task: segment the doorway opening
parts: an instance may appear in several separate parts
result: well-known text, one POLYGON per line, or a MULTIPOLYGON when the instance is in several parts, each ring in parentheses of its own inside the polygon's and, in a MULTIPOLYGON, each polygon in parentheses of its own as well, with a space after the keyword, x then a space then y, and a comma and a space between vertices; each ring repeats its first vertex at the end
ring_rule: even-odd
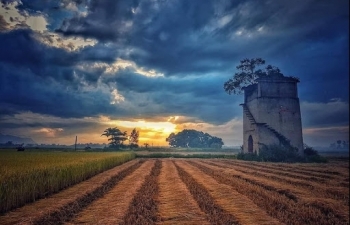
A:
POLYGON ((253 139, 251 135, 250 135, 248 139, 248 151, 249 153, 253 153, 253 139))

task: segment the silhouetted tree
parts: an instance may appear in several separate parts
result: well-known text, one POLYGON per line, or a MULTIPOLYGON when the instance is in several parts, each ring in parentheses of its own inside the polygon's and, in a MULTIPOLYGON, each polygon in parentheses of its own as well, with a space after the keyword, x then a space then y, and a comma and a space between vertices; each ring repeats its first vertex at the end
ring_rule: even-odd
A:
POLYGON ((139 135, 139 131, 136 130, 136 128, 134 128, 131 133, 129 137, 129 143, 131 148, 138 147, 139 135))
POLYGON ((120 131, 117 127, 113 128, 107 128, 101 136, 106 136, 108 139, 110 146, 110 147, 115 148, 119 148, 123 146, 123 143, 126 139, 127 141, 127 134, 126 130, 125 132, 120 131))
POLYGON ((197 148, 221 148, 224 143, 223 143, 222 139, 214 136, 209 135, 208 133, 204 133, 200 131, 192 130, 185 129, 177 134, 173 133, 170 134, 166 140, 169 144, 170 146, 175 147, 197 148))
POLYGON ((342 141, 341 140, 337 140, 337 148, 341 148, 341 145, 342 141))
POLYGON ((342 140, 338 140, 335 142, 330 144, 330 148, 333 149, 349 149, 349 141, 342 140))
POLYGON ((24 143, 20 144, 17 148, 17 151, 24 151, 25 150, 24 145, 24 143))
MULTIPOLYGON (((239 70, 229 80, 224 83, 224 90, 229 94, 233 93, 234 94, 239 94, 243 93, 242 88, 249 85, 256 83, 255 80, 258 78, 266 76, 285 76, 281 72, 279 68, 274 66, 268 65, 264 69, 258 68, 265 64, 265 60, 261 58, 254 58, 250 59, 246 58, 241 60, 239 65, 235 67, 239 70)), ((291 77, 291 78, 299 80, 299 79, 295 77, 291 77)))
POLYGON ((11 146, 13 146, 14 145, 12 141, 8 141, 7 143, 6 141, 6 145, 11 146))

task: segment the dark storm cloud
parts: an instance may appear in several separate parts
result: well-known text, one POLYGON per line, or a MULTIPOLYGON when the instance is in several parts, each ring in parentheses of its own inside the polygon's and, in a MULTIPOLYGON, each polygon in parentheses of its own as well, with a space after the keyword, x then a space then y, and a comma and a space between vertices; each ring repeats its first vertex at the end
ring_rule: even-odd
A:
POLYGON ((315 127, 338 126, 348 126, 349 122, 349 103, 345 102, 340 99, 333 99, 326 103, 318 102, 309 103, 311 102, 301 102, 301 108, 303 123, 304 127, 315 127))
POLYGON ((239 105, 241 96, 229 96, 223 91, 222 84, 224 81, 214 76, 182 78, 152 77, 147 77, 133 73, 126 70, 118 73, 117 77, 111 78, 107 82, 116 81, 118 90, 125 95, 126 99, 133 101, 138 102, 137 97, 133 100, 133 96, 135 92, 140 93, 146 93, 152 101, 148 104, 144 104, 140 103, 140 108, 144 107, 152 109, 152 105, 158 105, 162 107, 162 113, 156 108, 154 112, 155 114, 163 113, 163 115, 172 115, 177 114, 195 117, 204 121, 209 121, 218 124, 223 123, 229 120, 233 117, 240 116, 241 111, 238 105, 239 105), (132 93, 128 91, 132 89, 132 93))
POLYGON ((95 122, 89 121, 80 121, 70 120, 62 122, 63 121, 54 122, 46 120, 47 121, 35 121, 37 122, 32 121, 28 122, 24 120, 21 120, 17 121, 12 117, 10 122, 9 119, 1 119, 1 116, 0 118, 1 124, 1 128, 5 129, 9 129, 25 127, 34 128, 40 128, 45 127, 50 128, 54 128, 71 129, 76 128, 83 129, 98 126, 99 124, 96 120, 95 122))
MULTIPOLYGON (((109 63, 114 61, 118 53, 117 50, 101 45, 89 46, 83 48, 77 52, 69 52, 64 49, 48 46, 42 43, 35 38, 37 34, 27 29, 20 29, 9 32, 0 33, 0 43, 2 51, 0 53, 0 60, 4 63, 8 63, 14 65, 25 66, 32 70, 34 70, 36 75, 43 76, 53 76, 54 78, 55 73, 45 72, 46 69, 50 70, 50 67, 70 68, 71 69, 79 63, 82 62, 104 62, 109 63)), ((58 68, 52 68, 55 70, 58 68)))
POLYGON ((22 66, 34 71, 38 75, 44 75, 40 72, 42 72, 44 68, 54 65, 60 65, 69 66, 74 65, 74 62, 76 62, 76 58, 74 54, 71 54, 62 49, 57 48, 49 47, 41 43, 34 38, 34 34, 31 30, 25 29, 20 29, 0 34, 0 43, 2 51, 0 53, 0 60, 4 63, 14 65, 22 66))
MULTIPOLYGON (((229 108, 231 110, 222 110, 220 116, 212 116, 212 122, 223 122, 230 119, 233 105, 224 106, 229 97, 222 90, 222 80, 218 80, 213 77, 209 77, 201 80, 190 78, 180 80, 165 77, 151 78, 136 74, 134 69, 129 69, 112 76, 101 77, 105 69, 98 69, 86 71, 75 68, 78 62, 90 63, 97 62, 111 62, 115 51, 104 46, 86 47, 76 54, 60 49, 44 45, 37 41, 30 30, 17 30, 0 35, 0 39, 3 50, 0 54, 2 62, 0 67, 1 77, 1 105, 13 114, 18 112, 29 111, 61 117, 76 117, 95 116, 101 114, 112 115, 116 114, 120 117, 130 116, 165 115, 171 115, 175 113, 197 117, 203 120, 211 120, 210 115, 213 107, 219 110, 229 108), (117 106, 110 105, 110 92, 101 92, 101 90, 84 91, 87 82, 96 88, 100 77, 105 84, 116 82, 119 92, 124 95, 129 102, 135 106, 130 107, 123 103, 117 106), (147 94, 147 100, 142 100, 134 97, 134 93, 147 94), (195 111, 193 105, 198 105, 195 111), (163 98, 168 95, 167 101, 163 98)), ((107 84, 105 88, 110 88, 107 84)))
POLYGON ((120 32, 122 31, 117 29, 125 24, 123 24, 124 22, 132 17, 132 8, 137 7, 138 3, 139 2, 135 0, 131 1, 120 1, 92 0, 88 6, 88 15, 86 16, 79 15, 79 16, 64 20, 61 27, 56 31, 68 36, 82 36, 86 38, 95 38, 101 41, 114 41, 121 36, 120 32))
MULTIPOLYGON (((83 90, 87 85, 92 83, 96 86, 99 74, 95 74, 83 73, 79 71, 75 72, 75 66, 77 62, 81 60, 77 53, 71 53, 59 48, 49 47, 40 43, 33 37, 33 33, 29 30, 16 30, 9 32, 0 34, 0 47, 2 50, 0 53, 0 106, 2 114, 9 113, 13 114, 17 112, 30 111, 38 113, 53 115, 61 117, 76 117, 93 116, 103 113, 117 112, 119 110, 110 105, 110 93, 97 89, 87 92, 83 90)), ((89 58, 88 54, 84 54, 84 58, 89 58)), ((95 59, 99 56, 94 55, 95 59)))
POLYGON ((84 61, 88 63, 99 62, 103 62, 110 63, 114 62, 116 58, 120 55, 123 50, 119 49, 121 47, 117 45, 109 45, 97 44, 94 46, 87 46, 80 50, 79 55, 79 61, 84 61))
POLYGON ((77 117, 92 116, 100 114, 102 112, 116 112, 115 108, 111 106, 109 96, 99 91, 93 91, 86 93, 76 90, 70 89, 63 83, 58 83, 51 79, 47 79, 33 75, 31 72, 19 69, 19 68, 8 66, 6 67, 0 66, 1 79, 0 90, 0 100, 1 108, 5 107, 14 112, 19 112, 28 111, 68 118, 71 117, 77 117))
POLYGON ((0 32, 3 31, 7 30, 8 26, 8 24, 4 19, 2 15, 0 15, 0 32))
POLYGON ((202 73, 211 70, 216 71, 227 67, 234 62, 246 56, 256 57, 262 53, 264 57, 271 58, 275 55, 286 54, 281 52, 289 51, 293 54, 306 51, 302 48, 293 48, 300 43, 313 44, 309 42, 325 42, 338 38, 340 34, 347 35, 348 16, 348 1, 342 0, 337 2, 309 0, 305 1, 282 2, 278 1, 239 1, 233 4, 228 1, 152 1, 154 2, 144 1, 123 3, 125 1, 91 1, 87 17, 78 16, 66 20, 62 25, 60 31, 68 35, 76 35, 95 38, 102 41, 118 41, 123 40, 129 46, 141 49, 143 51, 124 56, 133 60, 139 65, 151 68, 156 68, 167 76, 174 74, 202 73), (231 37, 239 30, 243 30, 242 36, 230 41, 231 37), (266 32, 263 36, 257 32, 260 27, 266 32), (127 29, 125 23, 132 22, 131 28, 127 29), (243 34, 250 34, 254 37, 249 38, 243 34), (226 16, 228 22, 223 22, 226 16))
POLYGON ((102 62, 109 63, 114 61, 118 52, 115 50, 102 45, 88 46, 77 52, 71 52, 55 47, 50 47, 42 43, 35 38, 37 34, 27 29, 21 29, 3 33, 0 33, 0 45, 1 49, 0 56, 1 66, 3 67, 12 66, 25 69, 24 73, 28 73, 29 75, 47 78, 51 78, 62 84, 77 88, 82 79, 90 83, 95 83, 103 71, 94 71, 96 74, 91 74, 79 71, 76 67, 79 63, 85 63, 102 62))
POLYGON ((135 117, 140 118, 149 118, 157 116, 171 116, 176 114, 197 119, 210 123, 221 124, 242 115, 242 109, 238 106, 243 100, 242 96, 228 96, 223 89, 223 83, 233 75, 239 62, 243 58, 263 57, 270 64, 280 67, 284 74, 300 77, 299 94, 301 102, 320 102, 318 106, 303 105, 302 109, 308 116, 310 112, 314 117, 305 116, 304 125, 313 127, 329 118, 329 124, 347 124, 348 120, 345 115, 347 108, 337 111, 328 110, 334 106, 327 103, 332 98, 340 98, 347 107, 349 89, 343 85, 349 83, 348 54, 349 13, 347 0, 331 1, 303 0, 293 1, 232 1, 228 0, 214 1, 147 1, 143 0, 135 1, 121 0, 63 1, 59 2, 25 0, 17 8, 35 15, 43 13, 49 22, 48 29, 70 37, 92 38, 99 41, 95 46, 85 47, 75 52, 68 52, 62 49, 47 46, 34 39, 34 32, 27 30, 15 30, 0 34, 0 115, 29 111, 61 117, 77 117, 96 116, 101 114, 119 118, 135 117), (100 67, 87 70, 80 67, 82 64, 91 65, 95 63, 113 64, 117 58, 134 62, 137 67, 147 71, 151 69, 164 74, 164 77, 146 77, 139 74, 135 68, 130 67, 111 74, 103 75, 107 69, 100 67), (111 105, 111 92, 115 86, 126 101, 111 105), (78 11, 70 10, 70 3, 77 7, 78 11), (319 113, 323 106, 329 114, 319 113))

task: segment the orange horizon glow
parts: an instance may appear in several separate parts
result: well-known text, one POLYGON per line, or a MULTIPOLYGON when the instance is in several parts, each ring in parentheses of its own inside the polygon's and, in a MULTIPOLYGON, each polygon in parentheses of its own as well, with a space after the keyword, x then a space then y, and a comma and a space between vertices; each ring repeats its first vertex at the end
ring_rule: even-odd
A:
MULTIPOLYGON (((180 117, 178 116, 171 116, 165 121, 149 121, 142 119, 136 121, 118 120, 112 120, 106 117, 101 117, 100 120, 103 124, 107 124, 112 127, 117 127, 123 131, 127 131, 130 135, 131 130, 135 128, 139 131, 140 136, 139 137, 139 145, 141 146, 145 143, 156 146, 168 146, 166 139, 170 134, 177 131, 177 125, 173 123, 180 117)), ((97 141, 100 142, 102 141, 97 141)))

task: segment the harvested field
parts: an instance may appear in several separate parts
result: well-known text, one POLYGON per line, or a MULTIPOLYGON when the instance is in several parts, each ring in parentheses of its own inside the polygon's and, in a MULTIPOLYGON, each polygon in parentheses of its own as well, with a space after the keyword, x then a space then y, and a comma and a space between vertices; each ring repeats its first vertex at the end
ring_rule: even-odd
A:
POLYGON ((200 208, 188 189, 187 190, 186 184, 182 182, 177 170, 174 164, 171 160, 163 160, 163 168, 159 177, 159 197, 158 199, 160 203, 159 206, 159 215, 160 219, 159 224, 172 224, 176 223, 181 224, 193 224, 193 223, 205 225, 210 224, 206 219, 205 215, 200 209, 200 208), (176 183, 176 189, 174 187, 176 183))
POLYGON ((152 166, 154 165, 154 161, 147 161, 131 174, 124 179, 117 185, 107 193, 104 197, 97 200, 90 205, 84 210, 80 213, 71 221, 66 224, 117 224, 121 222, 134 196, 140 188, 144 182, 146 177, 151 170, 152 166), (118 201, 113 201, 113 199, 118 199, 118 201))
POLYGON ((349 162, 343 161, 332 162, 325 164, 288 164, 247 162, 236 160, 216 159, 136 159, 99 174, 85 181, 45 198, 12 211, 0 216, 0 224, 178 224, 349 224, 349 162))

